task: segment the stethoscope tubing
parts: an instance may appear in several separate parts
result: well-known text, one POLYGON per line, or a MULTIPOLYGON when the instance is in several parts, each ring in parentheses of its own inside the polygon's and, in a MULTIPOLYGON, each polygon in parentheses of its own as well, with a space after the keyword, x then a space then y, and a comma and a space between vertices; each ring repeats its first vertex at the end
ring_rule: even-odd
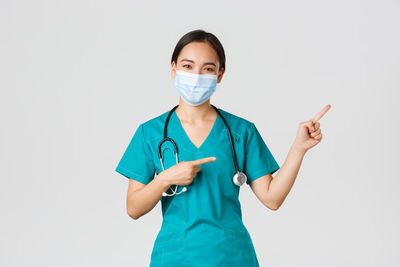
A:
MULTIPOLYGON (((163 171, 164 171, 164 166, 162 162, 163 160, 163 156, 161 151, 161 147, 164 142, 169 141, 173 144, 174 148, 174 152, 176 159, 176 163, 179 163, 178 154, 178 148, 175 142, 172 138, 167 137, 167 129, 170 118, 173 112, 179 105, 177 105, 171 109, 166 119, 166 121, 164 127, 164 137, 160 142, 158 146, 158 154, 163 171)), ((241 174, 245 175, 239 171, 238 165, 236 157, 236 153, 234 147, 233 141, 230 129, 225 119, 222 115, 218 109, 218 108, 211 104, 210 104, 216 111, 223 121, 227 129, 230 142, 230 146, 232 151, 234 163, 236 171, 235 177, 236 176, 237 177, 241 174)), ((177 193, 177 191, 178 185, 176 185, 174 190, 170 187, 173 192, 173 194, 168 194, 165 192, 163 192, 163 196, 171 196, 177 194, 179 194, 186 191, 186 187, 184 187, 181 191, 177 193)))

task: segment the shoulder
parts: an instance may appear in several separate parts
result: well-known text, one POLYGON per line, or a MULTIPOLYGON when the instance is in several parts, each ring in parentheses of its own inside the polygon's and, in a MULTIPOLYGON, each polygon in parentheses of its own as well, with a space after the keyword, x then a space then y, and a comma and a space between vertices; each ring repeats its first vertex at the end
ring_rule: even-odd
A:
POLYGON ((251 121, 239 115, 235 114, 232 113, 221 108, 217 108, 221 113, 221 114, 225 119, 230 128, 231 132, 238 136, 240 138, 244 138, 245 140, 254 127, 254 123, 251 121))
POLYGON ((247 127, 254 123, 253 122, 238 115, 236 115, 224 109, 220 108, 218 108, 218 109, 224 117, 225 119, 230 121, 231 123, 235 123, 241 126, 246 127, 247 127))
POLYGON ((170 111, 171 110, 168 110, 149 119, 141 123, 141 124, 138 126, 142 128, 146 141, 150 141, 154 139, 161 138, 159 137, 163 136, 164 126, 166 119, 170 111))

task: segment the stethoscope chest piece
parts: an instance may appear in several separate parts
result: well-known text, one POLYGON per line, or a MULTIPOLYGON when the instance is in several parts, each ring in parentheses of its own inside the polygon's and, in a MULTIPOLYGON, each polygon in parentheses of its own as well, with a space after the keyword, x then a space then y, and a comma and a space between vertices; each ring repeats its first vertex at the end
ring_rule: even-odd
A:
POLYGON ((234 184, 238 186, 242 186, 247 180, 247 177, 245 173, 239 171, 238 173, 237 171, 233 177, 233 180, 234 184))

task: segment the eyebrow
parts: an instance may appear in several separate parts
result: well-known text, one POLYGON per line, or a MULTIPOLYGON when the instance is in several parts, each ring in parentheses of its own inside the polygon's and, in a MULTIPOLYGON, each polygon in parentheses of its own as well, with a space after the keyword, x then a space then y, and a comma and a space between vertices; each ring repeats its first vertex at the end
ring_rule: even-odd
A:
MULTIPOLYGON (((203 64, 206 65, 212 65, 216 67, 216 64, 212 62, 207 62, 203 64)), ((194 63, 194 61, 189 59, 182 59, 181 62, 183 61, 187 61, 193 63, 194 63)))

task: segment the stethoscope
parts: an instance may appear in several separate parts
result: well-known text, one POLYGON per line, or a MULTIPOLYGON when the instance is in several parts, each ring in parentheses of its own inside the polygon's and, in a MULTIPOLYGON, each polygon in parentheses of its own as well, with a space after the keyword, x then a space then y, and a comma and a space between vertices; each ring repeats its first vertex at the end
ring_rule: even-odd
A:
MULTIPOLYGON (((245 173, 239 171, 235 152, 231 133, 226 121, 218 109, 214 105, 210 104, 217 112, 222 119, 227 129, 229 136, 230 144, 233 156, 234 163, 236 171, 233 177, 233 183, 238 186, 242 186, 247 180, 247 177, 245 173)), ((174 110, 180 105, 177 105, 173 108, 172 108, 167 117, 164 127, 164 138, 160 142, 158 146, 158 154, 163 171, 164 171, 163 159, 161 151, 161 147, 164 142, 167 141, 171 141, 174 147, 174 152, 176 160, 176 164, 178 164, 178 149, 176 144, 173 139, 167 137, 167 128, 169 121, 170 117, 174 110)), ((163 192, 162 196, 171 196, 180 194, 188 190, 185 185, 180 192, 176 192, 179 185, 176 185, 174 191, 171 186, 170 189, 174 193, 170 194, 163 192)), ((169 146, 163 150, 169 149, 169 146)))

